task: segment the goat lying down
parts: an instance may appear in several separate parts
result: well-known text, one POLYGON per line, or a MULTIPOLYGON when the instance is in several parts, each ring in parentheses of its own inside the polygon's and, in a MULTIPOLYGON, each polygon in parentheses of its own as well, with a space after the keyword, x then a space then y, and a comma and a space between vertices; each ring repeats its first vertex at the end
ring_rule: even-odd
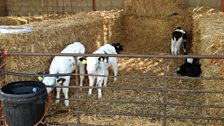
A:
POLYGON ((177 73, 183 76, 194 77, 199 77, 202 71, 201 70, 201 64, 199 63, 199 59, 197 58, 188 58, 184 61, 186 62, 180 66, 177 71, 177 73))
MULTIPOLYGON (((91 74, 94 75, 104 75, 108 76, 109 74, 108 68, 111 66, 115 77, 114 78, 114 83, 117 79, 118 69, 118 63, 117 65, 118 59, 117 57, 88 57, 85 59, 80 59, 82 62, 87 63, 87 71, 89 75, 88 77, 89 79, 89 86, 92 87, 93 87, 95 79, 97 79, 96 82, 96 86, 98 87, 102 87, 102 83, 105 88, 107 85, 108 77, 98 76, 91 76, 91 74)), ((97 49, 93 54, 119 54, 123 49, 122 45, 121 45, 118 43, 114 44, 106 44, 97 49)), ((102 96, 101 88, 99 88, 98 91, 98 98, 101 98, 102 96)), ((89 88, 88 94, 89 96, 92 95, 92 88, 89 88)))
MULTIPOLYGON (((71 73, 75 70, 76 66, 76 64, 79 68, 79 73, 83 75, 81 75, 80 76, 80 87, 81 85, 82 87, 84 78, 83 73, 84 75, 85 69, 85 65, 81 63, 79 59, 82 57, 64 56, 55 56, 51 63, 49 70, 49 74, 67 74, 71 73)), ((44 77, 42 81, 46 86, 53 86, 54 84, 58 85, 69 86, 70 80, 70 76, 51 76, 47 77, 44 77)), ((85 53, 85 50, 84 45, 79 42, 75 42, 71 44, 70 44, 61 51, 61 53, 85 53)), ((65 98, 64 102, 65 106, 69 106, 69 102, 68 98, 69 98, 68 94, 69 90, 68 88, 62 88, 63 93, 65 98)), ((56 103, 59 103, 61 88, 56 88, 56 103)), ((49 93, 52 89, 51 87, 47 87, 47 92, 49 93)))

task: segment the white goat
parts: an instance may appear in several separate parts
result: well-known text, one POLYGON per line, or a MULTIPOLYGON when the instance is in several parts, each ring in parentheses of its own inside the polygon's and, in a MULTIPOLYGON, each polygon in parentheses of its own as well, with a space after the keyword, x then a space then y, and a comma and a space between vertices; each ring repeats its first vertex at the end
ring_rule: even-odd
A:
MULTIPOLYGON (((49 74, 67 74, 72 73, 75 69, 77 64, 78 67, 79 65, 79 73, 83 75, 80 75, 80 87, 81 85, 82 87, 83 83, 85 68, 84 64, 81 63, 79 59, 82 57, 78 57, 74 58, 73 56, 55 56, 51 63, 49 70, 49 74)), ((56 77, 44 77, 43 79, 43 83, 48 86, 53 86, 54 84, 58 85, 69 86, 70 80, 70 76, 58 76, 56 77)), ((85 53, 85 49, 83 45, 79 42, 75 42, 71 44, 70 44, 64 49, 60 52, 63 53, 85 53)), ((68 94, 69 90, 68 88, 62 88, 63 93, 65 98, 64 102, 65 106, 69 106, 68 94)), ((61 88, 56 88, 56 103, 59 103, 61 88)), ((53 89, 51 87, 47 87, 48 94, 51 90, 53 89)))
POLYGON ((172 33, 171 48, 171 53, 174 55, 178 55, 180 51, 181 45, 182 47, 182 48, 184 52, 184 54, 188 53, 186 51, 186 32, 182 29, 180 28, 182 27, 177 27, 173 33, 172 33))
MULTIPOLYGON (((109 74, 108 69, 111 65, 112 67, 113 71, 115 78, 114 76, 114 81, 118 80, 117 79, 118 69, 118 63, 117 65, 118 59, 115 57, 87 57, 87 70, 88 74, 97 75, 104 75, 108 76, 109 74)), ((94 52, 92 53, 95 54, 117 54, 124 49, 123 48, 119 43, 115 43, 117 44, 106 44, 94 52)), ((108 77, 98 76, 93 76, 89 75, 89 86, 92 87, 93 87, 95 79, 97 78, 96 86, 99 87, 98 91, 98 98, 101 98, 102 96, 101 88, 100 87, 102 87, 102 83, 105 88, 107 85, 108 77)), ((92 88, 89 88, 88 94, 89 96, 92 95, 92 88)))

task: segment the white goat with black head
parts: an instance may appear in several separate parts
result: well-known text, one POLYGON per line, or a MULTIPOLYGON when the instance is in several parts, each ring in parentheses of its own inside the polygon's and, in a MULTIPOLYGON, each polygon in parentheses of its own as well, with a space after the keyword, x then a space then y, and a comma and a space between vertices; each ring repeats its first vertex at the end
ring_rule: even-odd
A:
MULTIPOLYGON (((118 69, 118 63, 117 65, 118 59, 117 57, 87 57, 86 59, 87 67, 87 71, 89 75, 88 77, 89 79, 89 86, 92 87, 93 87, 95 79, 97 79, 96 82, 96 86, 99 87, 98 91, 98 98, 101 98, 102 96, 101 88, 100 87, 102 87, 102 83, 105 88, 107 85, 108 77, 100 76, 91 76, 91 74, 94 75, 103 75, 108 76, 109 74, 108 68, 111 66, 115 77, 114 78, 114 83, 117 79, 118 69)), ((122 45, 118 43, 114 43, 116 44, 106 44, 103 46, 102 46, 94 52, 92 53, 95 54, 119 54, 123 49, 122 45)), ((92 95, 92 88, 89 88, 88 94, 89 96, 92 95)), ((84 61, 85 63, 85 59, 81 59, 82 63, 84 61)))
POLYGON ((173 33, 172 33, 171 48, 171 53, 174 55, 178 55, 180 53, 181 45, 185 55, 187 52, 186 48, 186 44, 187 40, 186 41, 187 37, 186 39, 186 33, 181 27, 177 27, 173 33))
MULTIPOLYGON (((80 79, 80 86, 82 86, 83 85, 84 75, 83 75, 85 71, 85 65, 81 63, 79 59, 82 57, 64 56, 55 56, 51 63, 49 70, 49 74, 69 74, 73 72, 77 66, 79 67, 80 79)), ((48 77, 44 77, 42 81, 46 86, 52 86, 56 84, 57 85, 61 86, 61 85, 65 86, 69 86, 70 80, 70 76, 50 76, 48 77)), ((75 43, 70 44, 60 52, 63 53, 81 53, 81 54, 85 53, 85 50, 84 45, 79 42, 73 42, 75 43)), ((69 90, 68 88, 62 88, 63 93, 65 98, 64 102, 65 106, 69 106, 69 102, 68 98, 69 98, 68 94, 69 90)), ((61 88, 56 88, 56 103, 59 103, 61 88)), ((48 94, 52 89, 51 87, 47 87, 48 94)))

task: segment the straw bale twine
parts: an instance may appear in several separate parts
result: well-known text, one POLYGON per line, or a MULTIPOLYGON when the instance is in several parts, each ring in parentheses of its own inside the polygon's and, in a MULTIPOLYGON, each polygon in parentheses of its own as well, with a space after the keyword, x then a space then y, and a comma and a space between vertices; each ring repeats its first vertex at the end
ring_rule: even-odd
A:
POLYGON ((174 14, 179 14, 184 12, 183 10, 184 0, 126 0, 124 9, 128 16, 129 15, 143 16, 152 17, 170 16, 174 14))
MULTIPOLYGON (((43 52, 47 53, 54 52, 59 52, 68 44, 74 41, 81 41, 85 46, 88 54, 103 44, 109 42, 120 41, 121 26, 119 19, 120 14, 119 13, 120 10, 116 10, 112 11, 106 11, 86 13, 82 13, 65 18, 56 20, 45 20, 41 22, 33 22, 24 26, 31 26, 35 31, 27 33, 11 34, 0 34, 1 48, 7 49, 11 52, 43 52)), ((46 73, 48 70, 51 58, 49 57, 43 57, 21 56, 17 58, 13 57, 8 57, 6 60, 7 65, 6 68, 7 71, 10 71, 22 73, 36 73, 45 71, 46 73)), ((18 78, 14 79, 8 77, 8 81, 18 80, 18 78)))
MULTIPOLYGON (((215 11, 211 8, 199 8, 194 10, 193 21, 194 30, 193 31, 193 42, 192 49, 194 54, 211 55, 223 55, 224 53, 224 28, 223 30, 224 24, 224 14, 219 12, 215 11)), ((209 77, 223 77, 224 75, 224 62, 223 60, 215 59, 208 59, 206 60, 201 60, 202 68, 202 75, 200 76, 209 77)), ((207 90, 219 90, 223 91, 224 89, 223 84, 223 80, 203 80, 202 83, 204 89, 207 90)), ((205 94, 206 99, 205 102, 206 105, 214 104, 220 106, 218 105, 223 106, 224 104, 224 95, 222 94, 205 94)), ((204 109, 204 112, 203 112, 205 116, 219 116, 223 117, 224 115, 223 113, 224 109, 220 110, 221 109, 204 109)))

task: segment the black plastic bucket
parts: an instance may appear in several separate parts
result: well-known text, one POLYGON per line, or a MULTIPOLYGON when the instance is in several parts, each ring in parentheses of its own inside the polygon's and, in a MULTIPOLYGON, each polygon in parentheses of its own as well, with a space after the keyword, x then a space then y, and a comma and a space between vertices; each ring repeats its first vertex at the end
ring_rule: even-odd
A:
POLYGON ((1 88, 0 94, 3 105, 3 115, 6 117, 6 121, 9 126, 32 126, 38 122, 42 117, 44 115, 45 109, 45 104, 47 100, 47 96, 48 96, 45 85, 41 82, 37 81, 20 81, 16 82, 13 82, 6 85, 1 88))

